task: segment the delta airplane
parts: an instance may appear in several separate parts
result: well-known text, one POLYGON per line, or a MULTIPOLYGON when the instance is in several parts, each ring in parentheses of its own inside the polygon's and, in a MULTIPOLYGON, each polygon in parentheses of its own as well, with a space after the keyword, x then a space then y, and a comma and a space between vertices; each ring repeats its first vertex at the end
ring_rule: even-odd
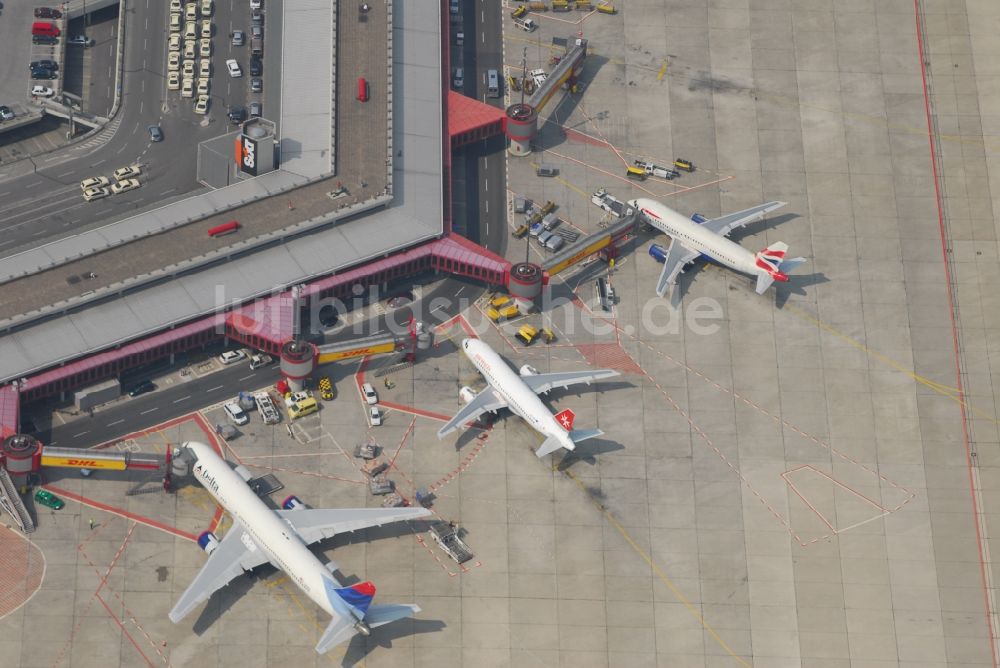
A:
POLYGON ((193 475, 232 516, 234 525, 220 542, 213 533, 205 532, 197 540, 208 555, 207 561, 168 615, 175 624, 214 593, 242 574, 268 562, 279 568, 317 605, 334 617, 314 649, 320 654, 358 634, 369 636, 372 629, 419 612, 420 607, 410 604, 370 605, 376 590, 370 581, 343 588, 332 572, 338 568, 332 561, 324 566, 306 546, 340 533, 403 520, 410 520, 431 515, 426 508, 307 509, 296 496, 288 496, 281 510, 269 509, 247 484, 249 473, 241 467, 234 469, 207 444, 187 441, 176 456, 194 459, 193 475))
POLYGON ((807 260, 801 257, 786 259, 787 243, 775 242, 755 254, 726 238, 733 230, 763 218, 768 213, 784 206, 786 202, 774 201, 710 220, 699 217, 689 219, 659 202, 644 197, 628 202, 647 223, 671 237, 672 241, 668 249, 656 290, 661 297, 672 288, 671 302, 675 304, 680 301, 680 290, 676 288, 677 278, 687 264, 703 255, 732 269, 757 277, 756 292, 761 295, 774 281, 789 282, 788 272, 807 260))
POLYGON ((587 383, 620 375, 616 370, 598 370, 569 372, 539 373, 529 365, 522 366, 517 374, 487 343, 477 339, 467 338, 461 342, 461 349, 490 385, 477 394, 468 387, 462 387, 459 394, 466 405, 438 431, 439 439, 485 413, 508 408, 547 438, 536 452, 537 457, 542 457, 560 448, 572 451, 577 443, 604 434, 600 429, 573 430, 575 415, 569 408, 553 416, 537 395, 579 383, 587 383))

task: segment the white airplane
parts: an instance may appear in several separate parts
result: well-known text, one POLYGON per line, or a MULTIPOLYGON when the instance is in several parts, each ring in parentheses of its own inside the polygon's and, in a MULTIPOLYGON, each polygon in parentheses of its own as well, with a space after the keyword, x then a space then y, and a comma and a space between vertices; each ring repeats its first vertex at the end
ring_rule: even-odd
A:
POLYGON ((417 519, 432 514, 424 508, 307 509, 295 495, 285 499, 282 510, 269 509, 247 484, 249 473, 240 466, 235 470, 207 444, 187 441, 176 456, 194 456, 194 476, 233 517, 233 526, 220 542, 213 533, 203 532, 197 541, 210 557, 168 615, 172 622, 177 623, 214 593, 242 574, 268 562, 279 568, 314 602, 333 617, 315 648, 321 654, 359 633, 368 637, 372 629, 419 612, 420 607, 410 604, 370 605, 376 590, 370 581, 343 588, 332 572, 338 567, 332 561, 324 566, 306 546, 341 533, 397 521, 417 519))
POLYGON ((763 218, 768 213, 784 206, 785 202, 775 201, 712 219, 689 219, 657 201, 645 197, 628 202, 648 223, 672 238, 656 290, 661 297, 672 287, 671 301, 676 304, 680 298, 680 291, 676 288, 677 278, 687 264, 703 255, 733 269, 757 277, 756 293, 761 294, 775 281, 785 282, 789 280, 787 273, 807 260, 801 257, 786 259, 787 243, 775 242, 755 254, 726 238, 733 230, 763 218))
POLYGON ((587 383, 620 375, 616 370, 597 370, 570 372, 539 373, 529 365, 523 365, 517 374, 485 341, 466 337, 461 344, 462 350, 490 385, 477 394, 468 387, 461 387, 460 396, 466 405, 438 431, 439 439, 487 412, 508 408, 547 438, 536 452, 537 457, 542 457, 560 448, 572 451, 577 443, 604 434, 600 429, 572 430, 575 414, 569 409, 553 415, 536 395, 580 383, 587 383))

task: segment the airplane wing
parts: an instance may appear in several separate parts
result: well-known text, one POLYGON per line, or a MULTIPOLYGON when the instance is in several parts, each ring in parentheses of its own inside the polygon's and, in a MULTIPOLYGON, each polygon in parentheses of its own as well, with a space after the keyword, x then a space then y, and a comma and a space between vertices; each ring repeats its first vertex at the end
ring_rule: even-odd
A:
POLYGON ((244 573, 270 561, 254 540, 239 523, 232 527, 219 544, 210 554, 207 561, 170 612, 169 617, 174 623, 178 623, 197 606, 209 599, 213 593, 244 573))
POLYGON ((545 393, 553 389, 568 387, 575 384, 584 383, 590 384, 595 381, 620 375, 618 371, 606 369, 593 370, 545 373, 521 377, 522 381, 533 391, 537 394, 545 393))
POLYGON ((420 507, 405 507, 401 508, 321 509, 281 510, 274 511, 278 516, 290 525, 307 545, 343 533, 394 522, 421 518, 432 514, 430 510, 420 507))
POLYGON ((657 295, 662 297, 670 287, 676 285, 677 277, 683 270, 686 265, 694 260, 701 254, 697 251, 693 251, 684 246, 674 238, 670 245, 656 289, 657 295))
POLYGON ((496 394, 492 387, 487 387, 475 396, 473 400, 467 404, 449 421, 438 431, 439 439, 467 423, 474 420, 484 413, 508 407, 506 402, 496 394))
POLYGON ((705 228, 724 237, 729 235, 733 230, 758 220, 768 213, 785 206, 787 202, 773 201, 767 203, 709 220, 700 225, 705 228))

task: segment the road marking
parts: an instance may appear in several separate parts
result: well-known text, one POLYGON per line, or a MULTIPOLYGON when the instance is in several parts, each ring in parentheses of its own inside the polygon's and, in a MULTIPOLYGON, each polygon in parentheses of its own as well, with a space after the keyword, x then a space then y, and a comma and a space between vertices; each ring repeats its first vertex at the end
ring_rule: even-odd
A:
POLYGON ((223 388, 224 386, 225 385, 220 385, 215 387, 206 390, 206 392, 212 392, 223 388))
POLYGON ((121 419, 111 423, 107 423, 106 427, 111 427, 122 423, 125 422, 125 419, 121 419))
POLYGON ((187 395, 185 396, 173 401, 174 404, 184 401, 191 398, 191 395, 187 395))
POLYGON ((254 374, 250 374, 250 375, 240 378, 237 380, 242 381, 247 380, 254 377, 256 375, 254 374))
POLYGON ((73 438, 76 438, 86 434, 89 433, 89 429, 88 431, 81 432, 79 433, 74 435, 73 438))
POLYGON ((92 168, 95 167, 96 167, 106 162, 106 159, 103 159, 99 161, 90 165, 92 168))
POLYGON ((486 180, 484 180, 484 191, 488 192, 488 179, 486 180))
POLYGON ((158 410, 158 407, 154 407, 145 411, 140 412, 140 415, 145 415, 154 411, 158 410))

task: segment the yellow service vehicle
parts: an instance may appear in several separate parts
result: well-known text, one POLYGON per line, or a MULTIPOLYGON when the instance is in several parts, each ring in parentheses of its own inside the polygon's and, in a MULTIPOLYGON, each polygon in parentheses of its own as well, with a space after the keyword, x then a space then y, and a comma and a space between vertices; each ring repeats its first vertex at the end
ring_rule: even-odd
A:
POLYGON ((527 324, 520 327, 515 335, 524 345, 530 345, 539 334, 539 330, 532 326, 527 324))
POLYGON ((322 399, 326 401, 334 400, 335 396, 335 391, 331 381, 328 377, 321 377, 318 383, 318 387, 322 399))
POLYGON ((567 0, 552 0, 552 11, 557 12, 566 12, 571 11, 567 0))
POLYGON ((629 166, 626 171, 626 175, 628 178, 641 181, 646 179, 647 175, 645 170, 634 166, 629 166))
POLYGON ((512 232, 512 237, 519 239, 523 238, 529 231, 529 226, 526 224, 521 224, 517 229, 512 232))
POLYGON ((543 327, 539 331, 539 333, 542 337, 545 343, 552 343, 556 338, 553 332, 548 328, 543 327))
POLYGON ((689 160, 681 158, 676 158, 673 163, 676 168, 689 172, 693 172, 695 169, 694 164, 689 160))
POLYGON ((512 299, 508 295, 502 294, 495 294, 491 299, 489 303, 491 307, 498 309, 512 303, 512 299))
POLYGON ((511 14, 512 18, 519 18, 526 14, 528 10, 527 6, 521 5, 514 10, 511 14))
POLYGON ((498 309, 490 307, 487 311, 487 316, 494 322, 498 322, 516 317, 519 313, 517 306, 513 304, 498 309))
POLYGON ((318 404, 313 397, 307 397, 297 401, 287 401, 287 411, 289 419, 293 420, 316 412, 318 411, 318 404))
POLYGON ((613 4, 607 3, 602 3, 597 5, 597 11, 601 13, 610 14, 616 14, 616 9, 613 4))

